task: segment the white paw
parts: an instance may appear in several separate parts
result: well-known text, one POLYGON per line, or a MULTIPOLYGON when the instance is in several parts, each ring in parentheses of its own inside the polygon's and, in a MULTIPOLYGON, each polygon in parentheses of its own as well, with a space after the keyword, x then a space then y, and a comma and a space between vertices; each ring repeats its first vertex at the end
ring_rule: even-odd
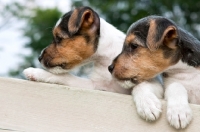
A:
POLYGON ((176 105, 168 105, 167 108, 168 106, 167 111, 167 117, 168 121, 170 124, 171 125, 177 129, 184 128, 191 122, 192 118, 192 113, 191 109, 188 104, 182 105, 178 104, 176 105))
POLYGON ((24 76, 28 79, 32 81, 36 81, 35 74, 35 68, 30 67, 26 69, 23 71, 24 76))
POLYGON ((139 96, 136 98, 135 99, 136 108, 139 115, 144 119, 148 121, 153 121, 159 118, 160 114, 162 110, 160 109, 162 109, 162 105, 159 99, 153 94, 148 94, 142 97, 139 97, 139 96))
POLYGON ((24 76, 28 79, 32 81, 42 81, 47 78, 45 76, 46 73, 47 72, 42 69, 29 67, 30 68, 25 69, 23 72, 24 76))

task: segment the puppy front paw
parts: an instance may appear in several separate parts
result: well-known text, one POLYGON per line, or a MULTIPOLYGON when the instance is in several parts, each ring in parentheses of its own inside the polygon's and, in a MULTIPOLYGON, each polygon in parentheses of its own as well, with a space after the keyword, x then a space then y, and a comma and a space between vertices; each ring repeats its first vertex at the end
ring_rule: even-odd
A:
POLYGON ((167 116, 168 122, 169 122, 171 126, 175 127, 177 129, 184 128, 191 122, 192 118, 192 113, 191 109, 188 104, 182 105, 179 104, 175 105, 168 105, 167 108, 168 106, 167 111, 167 116))
POLYGON ((45 73, 46 73, 43 69, 28 67, 30 68, 25 69, 23 72, 24 76, 29 80, 34 81, 43 81, 45 78, 45 73))
POLYGON ((162 111, 162 105, 159 99, 153 94, 150 94, 146 95, 142 97, 136 97, 135 100, 136 108, 139 115, 144 119, 148 121, 153 121, 159 118, 160 114, 162 111))
POLYGON ((26 79, 27 78, 28 80, 35 81, 36 81, 35 74, 35 68, 30 67, 25 69, 24 68, 23 73, 26 79))

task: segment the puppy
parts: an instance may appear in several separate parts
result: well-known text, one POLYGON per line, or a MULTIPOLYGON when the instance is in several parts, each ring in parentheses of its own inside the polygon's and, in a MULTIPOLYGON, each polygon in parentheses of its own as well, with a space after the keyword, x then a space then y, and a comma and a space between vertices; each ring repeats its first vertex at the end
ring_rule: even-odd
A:
POLYGON ((129 83, 138 84, 146 80, 153 78, 158 74, 163 73, 163 81, 165 89, 165 98, 167 101, 167 117, 169 124, 178 129, 181 128, 185 128, 189 124, 192 119, 192 112, 189 106, 188 102, 198 104, 200 104, 200 72, 198 68, 200 64, 200 42, 193 36, 189 33, 179 27, 172 21, 164 17, 158 16, 148 16, 137 21, 131 25, 127 32, 127 35, 124 44, 122 52, 115 58, 111 66, 108 67, 113 76, 121 83, 127 83, 123 80, 129 80, 129 83))
POLYGON ((112 61, 116 55, 120 53, 125 38, 125 34, 118 30, 103 19, 99 17, 97 13, 92 9, 88 7, 79 7, 63 15, 60 19, 55 26, 53 30, 53 42, 43 50, 38 58, 42 65, 46 70, 41 69, 37 68, 28 68, 23 71, 25 77, 31 80, 42 82, 54 83, 59 84, 89 89, 95 89, 125 94, 130 94, 130 90, 125 89, 121 87, 115 83, 107 69, 108 66, 112 61), (90 70, 93 70, 89 78, 90 79, 78 77, 68 73, 70 71, 75 68, 86 64, 94 61, 94 67, 90 70))
MULTIPOLYGON (((53 31, 54 41, 46 48, 42 52, 39 58, 39 60, 44 67, 45 67, 47 71, 37 68, 28 68, 23 71, 25 77, 31 80, 36 81, 66 85, 73 87, 77 87, 89 89, 94 89, 107 91, 124 94, 131 94, 131 89, 134 85, 128 82, 124 83, 123 87, 118 84, 115 79, 113 79, 107 68, 111 63, 114 58, 122 51, 123 43, 125 38, 125 34, 118 30, 114 27, 98 16, 98 15, 95 11, 88 7, 79 7, 74 10, 67 13, 58 21, 53 31), (95 67, 91 68, 92 72, 89 78, 82 78, 69 74, 68 72, 73 69, 79 66, 89 63, 89 62, 93 62, 95 67)), ((159 99, 163 97, 163 92, 161 84, 156 80, 149 80, 151 81, 146 81, 135 87, 134 89, 138 91, 137 97, 136 95, 134 99, 138 102, 136 106, 138 111, 139 115, 147 120, 154 120, 158 118, 162 110, 161 107, 161 103, 159 99), (142 97, 147 94, 150 95, 145 98, 142 97)))

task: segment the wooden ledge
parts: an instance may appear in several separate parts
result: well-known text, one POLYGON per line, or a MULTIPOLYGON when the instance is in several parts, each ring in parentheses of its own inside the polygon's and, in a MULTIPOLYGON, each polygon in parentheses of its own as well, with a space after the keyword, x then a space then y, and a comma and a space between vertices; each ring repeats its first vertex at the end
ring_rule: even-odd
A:
POLYGON ((137 115, 131 96, 94 90, 77 89, 59 85, 43 83, 33 82, 24 80, 8 78, 0 78, 0 132, 63 132, 196 132, 200 131, 200 105, 191 105, 193 112, 193 121, 185 130, 176 130, 169 125, 166 119, 166 106, 163 100, 163 112, 159 120, 155 122, 146 122, 137 115))

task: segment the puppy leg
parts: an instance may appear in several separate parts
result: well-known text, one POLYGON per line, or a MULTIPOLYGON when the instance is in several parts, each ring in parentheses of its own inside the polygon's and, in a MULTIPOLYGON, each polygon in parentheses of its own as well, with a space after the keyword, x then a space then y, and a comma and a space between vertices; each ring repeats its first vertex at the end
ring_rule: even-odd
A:
POLYGON ((135 103, 137 111, 140 116, 148 121, 153 121, 159 118, 161 112, 162 106, 161 102, 159 99, 163 98, 163 88, 161 84, 160 84, 158 80, 154 79, 152 80, 141 83, 133 88, 132 95, 133 95, 133 99, 135 103))
POLYGON ((84 88, 90 89, 94 89, 94 86, 92 81, 88 79, 77 77, 73 75, 69 74, 53 74, 42 69, 37 68, 33 68, 31 67, 24 70, 23 73, 27 79, 34 81, 43 82, 51 83, 56 84, 68 85, 68 86, 84 88))
POLYGON ((166 86, 165 97, 165 98, 167 101, 167 118, 170 124, 171 125, 177 129, 181 128, 185 128, 190 122, 192 119, 192 112, 190 106, 189 108, 188 99, 187 90, 185 88, 182 84, 175 82, 172 83, 166 86))

